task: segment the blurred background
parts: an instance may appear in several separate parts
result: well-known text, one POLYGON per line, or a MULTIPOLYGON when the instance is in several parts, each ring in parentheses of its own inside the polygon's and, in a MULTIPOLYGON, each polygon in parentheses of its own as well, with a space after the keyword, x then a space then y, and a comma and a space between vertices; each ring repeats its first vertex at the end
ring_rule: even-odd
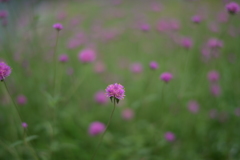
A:
MULTIPOLYGON (((100 0, 45 1, 38 0, 0 0, 0 61, 10 66, 13 72, 0 83, 0 160, 72 160, 76 159, 83 160, 90 159, 96 153, 95 159, 102 160, 184 160, 188 159, 199 160, 240 160, 240 98, 240 85, 239 64, 240 38, 239 7, 240 1, 214 0, 100 0), (116 105, 109 127, 107 127, 114 105, 106 95, 107 85, 119 83, 125 87, 125 98, 116 105)), ((0 68, 1 75, 4 71, 1 63, 0 68)))

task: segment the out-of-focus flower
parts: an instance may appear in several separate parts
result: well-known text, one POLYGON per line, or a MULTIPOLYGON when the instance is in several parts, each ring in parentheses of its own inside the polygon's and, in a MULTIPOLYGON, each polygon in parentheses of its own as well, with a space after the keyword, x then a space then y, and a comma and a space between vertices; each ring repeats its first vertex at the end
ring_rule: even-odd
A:
POLYGON ((114 83, 116 84, 113 84, 109 85, 106 89, 107 97, 111 98, 115 98, 119 100, 125 99, 124 98, 125 94, 125 90, 123 86, 120 84, 114 83))
POLYGON ((165 72, 160 75, 160 79, 166 82, 169 82, 173 77, 173 75, 172 74, 168 72, 165 72))
POLYGON ((95 95, 94 97, 96 102, 100 104, 105 104, 109 101, 108 100, 104 91, 98 91, 95 95))
POLYGON ((158 69, 158 63, 154 61, 152 61, 152 63, 151 61, 149 65, 152 70, 154 70, 158 69))
POLYGON ((0 62, 0 81, 2 81, 11 74, 11 69, 6 63, 2 62, 0 62))
POLYGON ((63 28, 62 24, 58 23, 57 23, 53 25, 53 29, 54 28, 58 31, 62 30, 63 28))
POLYGON ((130 120, 134 118, 134 111, 132 109, 128 108, 123 110, 121 115, 124 120, 130 120))
POLYGON ((92 122, 89 127, 88 130, 89 135, 91 136, 95 136, 104 132, 106 127, 104 126, 106 125, 98 121, 94 121, 96 122, 92 122))
POLYGON ((239 7, 238 3, 234 2, 231 2, 227 4, 226 7, 227 11, 231 14, 235 14, 239 12, 240 10, 240 5, 239 7))
POLYGON ((222 48, 223 46, 223 42, 221 40, 214 38, 212 38, 208 40, 208 46, 211 48, 222 48))
POLYGON ((28 126, 29 125, 25 122, 22 122, 22 126, 23 128, 27 128, 28 126))
POLYGON ((141 73, 142 71, 142 64, 140 63, 135 63, 131 65, 130 68, 133 73, 141 73))
POLYGON ((27 100, 26 96, 22 95, 18 95, 20 96, 17 96, 17 103, 20 105, 25 105, 27 102, 27 100))
POLYGON ((219 73, 216 71, 210 71, 208 74, 208 80, 211 82, 217 82, 219 79, 219 73))
POLYGON ((8 17, 8 12, 5 10, 0 10, 0 19, 4 19, 8 17))
POLYGON ((218 97, 221 93, 221 89, 219 85, 217 84, 212 84, 210 90, 213 95, 213 96, 218 97))
POLYGON ((171 132, 166 132, 164 136, 167 141, 171 142, 175 141, 175 134, 171 132))
POLYGON ((69 59, 67 54, 61 54, 59 57, 59 61, 64 63, 68 61, 69 59))
POLYGON ((193 46, 193 44, 192 39, 188 38, 184 37, 186 38, 184 38, 181 40, 181 44, 184 48, 189 49, 193 46))
POLYGON ((199 105, 196 101, 192 100, 188 102, 188 107, 189 111, 193 113, 197 113, 199 110, 199 105))
POLYGON ((96 57, 96 54, 94 50, 92 49, 85 49, 81 51, 78 55, 79 60, 84 63, 90 63, 94 61, 95 61, 96 57))
POLYGON ((143 31, 149 31, 150 29, 150 25, 146 23, 141 25, 140 24, 140 29, 143 31))
POLYGON ((202 20, 201 16, 197 15, 196 15, 192 17, 192 22, 193 22, 197 24, 199 24, 202 20))

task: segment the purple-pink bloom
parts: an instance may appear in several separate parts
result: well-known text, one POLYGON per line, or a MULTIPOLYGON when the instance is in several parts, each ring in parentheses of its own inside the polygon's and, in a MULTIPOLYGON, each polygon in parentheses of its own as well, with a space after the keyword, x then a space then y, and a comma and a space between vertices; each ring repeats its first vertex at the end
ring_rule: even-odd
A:
POLYGON ((197 113, 199 110, 199 105, 196 101, 192 100, 188 102, 188 107, 189 111, 193 113, 197 113))
POLYGON ((2 81, 11 74, 11 69, 6 63, 2 62, 0 62, 0 81, 2 81))
POLYGON ((214 97, 215 96, 216 97, 220 95, 221 93, 221 89, 219 85, 218 84, 215 84, 211 85, 211 86, 210 90, 214 97))
POLYGON ((221 40, 214 38, 212 38, 208 40, 208 46, 211 48, 219 48, 223 47, 223 42, 221 40))
POLYGON ((25 122, 22 122, 22 126, 23 128, 27 128, 28 126, 29 125, 25 122))
POLYGON ((58 23, 57 23, 53 25, 53 29, 54 28, 58 31, 62 30, 63 28, 62 24, 58 23))
POLYGON ((90 49, 85 49, 81 51, 78 55, 79 60, 84 63, 89 63, 95 61, 96 57, 96 54, 94 50, 90 49))
POLYGON ((61 54, 59 57, 59 61, 64 63, 68 61, 69 59, 67 54, 61 54))
POLYGON ((125 120, 130 120, 134 118, 134 111, 132 109, 128 108, 126 109, 124 109, 121 114, 122 118, 125 120))
POLYGON ((172 74, 168 72, 165 72, 160 75, 160 79, 166 82, 169 82, 173 77, 173 75, 172 74))
POLYGON ((201 16, 197 15, 196 15, 192 17, 192 21, 197 24, 199 24, 202 20, 201 16))
POLYGON ((97 103, 101 104, 105 104, 109 101, 108 100, 104 91, 99 91, 95 94, 94 98, 97 103))
POLYGON ((234 2, 231 2, 227 4, 226 7, 227 11, 231 14, 235 14, 240 11, 240 5, 239 7, 238 3, 234 2))
POLYGON ((116 84, 113 84, 109 85, 106 89, 107 97, 111 98, 112 97, 120 100, 124 99, 125 94, 125 90, 123 86, 120 84, 114 83, 116 84))
POLYGON ((217 82, 219 79, 219 73, 217 71, 213 70, 214 71, 210 71, 208 74, 208 80, 211 82, 217 82))
POLYGON ((158 63, 154 61, 152 61, 152 63, 151 61, 149 65, 152 70, 154 70, 158 69, 158 63))
POLYGON ((91 136, 95 136, 104 132, 106 127, 104 126, 106 125, 98 121, 94 121, 96 122, 92 122, 89 127, 88 130, 89 135, 91 136))
POLYGON ((8 12, 4 10, 0 10, 0 19, 4 19, 8 17, 8 12))
POLYGON ((149 24, 145 23, 146 24, 142 24, 140 27, 141 30, 144 31, 149 31, 150 29, 150 28, 149 24))
POLYGON ((142 64, 140 63, 133 63, 130 67, 131 71, 134 73, 141 73, 143 69, 142 68, 142 64))
POLYGON ((184 38, 181 40, 181 44, 184 48, 189 49, 193 46, 193 44, 192 39, 188 38, 184 37, 186 38, 184 38))
POLYGON ((164 136, 167 141, 172 142, 175 140, 175 136, 174 133, 170 132, 166 132, 164 136))
POLYGON ((25 105, 27 102, 27 100, 26 96, 22 95, 18 95, 20 96, 17 96, 17 103, 20 105, 25 105))

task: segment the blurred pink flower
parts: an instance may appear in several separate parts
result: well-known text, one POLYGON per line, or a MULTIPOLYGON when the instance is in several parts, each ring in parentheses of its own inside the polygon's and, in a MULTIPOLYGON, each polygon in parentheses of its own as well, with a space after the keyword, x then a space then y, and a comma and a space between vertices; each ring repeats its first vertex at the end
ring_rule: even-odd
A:
POLYGON ((22 126, 23 128, 27 128, 28 126, 29 125, 25 122, 22 122, 22 126))
POLYGON ((59 61, 64 63, 68 61, 69 59, 67 54, 61 54, 59 57, 59 61))
POLYGON ((239 7, 238 3, 234 2, 231 2, 227 4, 226 7, 227 11, 231 14, 235 14, 239 12, 240 10, 240 5, 239 7))
POLYGON ((89 127, 88 130, 89 135, 91 136, 95 136, 104 132, 106 127, 104 126, 106 125, 98 121, 94 121, 96 122, 92 122, 89 127))
POLYGON ((17 103, 20 105, 25 105, 27 103, 27 99, 26 96, 22 95, 18 95, 17 98, 17 103))
POLYGON ((192 22, 193 22, 197 24, 199 24, 202 20, 201 16, 197 15, 196 15, 192 17, 192 22))
POLYGON ((143 69, 142 66, 142 64, 140 63, 134 63, 130 66, 130 70, 134 73, 141 73, 143 69))
POLYGON ((196 101, 192 100, 188 102, 188 108, 190 112, 194 113, 198 113, 199 109, 199 105, 196 101))
POLYGON ((158 69, 158 63, 154 61, 151 61, 149 65, 152 70, 154 70, 158 69))
POLYGON ((96 57, 96 52, 92 49, 88 48, 90 49, 85 49, 81 51, 78 55, 79 60, 84 63, 90 63, 94 61, 95 61, 96 57))
POLYGON ((164 136, 167 141, 171 142, 175 141, 175 137, 174 133, 170 132, 166 132, 164 136))
POLYGON ((124 120, 130 120, 134 118, 134 111, 132 109, 128 108, 123 110, 121 115, 124 120))
POLYGON ((94 98, 97 103, 102 104, 106 104, 108 101, 108 97, 107 99, 106 95, 104 91, 98 91, 97 93, 96 91, 94 98))
POLYGON ((191 38, 188 38, 186 37, 181 39, 181 44, 184 48, 189 49, 193 46, 193 43, 191 38))
POLYGON ((160 79, 166 82, 169 82, 173 77, 173 75, 172 74, 168 72, 165 72, 160 75, 160 79))
POLYGON ((208 80, 211 82, 217 82, 219 79, 219 73, 217 71, 213 70, 209 72, 208 73, 208 80))
POLYGON ((220 87, 218 84, 212 84, 210 90, 213 96, 217 97, 220 96, 221 92, 221 88, 220 87))

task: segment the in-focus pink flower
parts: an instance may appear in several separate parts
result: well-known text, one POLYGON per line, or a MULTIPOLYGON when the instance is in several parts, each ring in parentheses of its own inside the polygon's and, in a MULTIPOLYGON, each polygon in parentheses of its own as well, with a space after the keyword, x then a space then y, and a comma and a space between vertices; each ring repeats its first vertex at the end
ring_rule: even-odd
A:
POLYGON ((59 61, 64 63, 68 61, 69 59, 67 54, 61 54, 59 57, 59 61))
POLYGON ((125 94, 125 90, 123 86, 120 84, 114 83, 116 84, 113 84, 109 85, 106 89, 107 97, 112 98, 110 97, 115 98, 119 100, 125 99, 124 98, 125 94))
POLYGON ((154 61, 152 61, 152 63, 151 61, 149 65, 152 70, 154 70, 158 69, 158 63, 154 61))
POLYGON ((171 132, 166 132, 164 136, 167 141, 171 142, 175 141, 175 134, 171 132))
POLYGON ((0 62, 0 81, 2 81, 11 74, 11 69, 6 63, 2 62, 0 62))
POLYGON ((238 3, 234 2, 231 2, 227 4, 226 7, 227 11, 231 14, 235 14, 239 12, 240 10, 240 5, 239 7, 238 3))
POLYGON ((94 98, 97 103, 102 104, 106 104, 108 101, 108 97, 107 99, 106 95, 104 91, 99 91, 95 94, 94 98))
POLYGON ((164 81, 165 82, 169 82, 173 77, 173 75, 172 74, 168 72, 165 72, 160 75, 160 79, 164 81))
POLYGON ((89 127, 88 130, 89 135, 91 136, 95 136, 100 134, 104 132, 106 127, 104 126, 106 125, 98 121, 94 121, 96 122, 92 122, 89 127))
POLYGON ((210 71, 208 74, 208 80, 211 82, 217 82, 219 79, 219 73, 217 71, 213 70, 214 71, 210 71))
POLYGON ((141 73, 143 69, 142 68, 142 64, 140 63, 133 63, 130 67, 131 71, 134 73, 141 73))
POLYGON ((17 96, 17 103, 20 105, 25 105, 27 102, 27 100, 26 96, 22 95, 18 95, 20 96, 17 96))
POLYGON ((196 101, 192 100, 188 102, 188 108, 190 112, 194 113, 198 113, 199 109, 199 105, 196 101))
POLYGON ((53 25, 53 29, 54 28, 58 31, 62 30, 63 28, 62 24, 58 23, 57 23, 53 25))
POLYGON ((85 49, 81 51, 78 55, 79 60, 84 63, 90 63, 94 61, 95 61, 96 57, 96 52, 92 49, 85 49))
POLYGON ((123 110, 121 115, 124 120, 130 120, 134 118, 134 111, 132 109, 128 108, 123 110))

